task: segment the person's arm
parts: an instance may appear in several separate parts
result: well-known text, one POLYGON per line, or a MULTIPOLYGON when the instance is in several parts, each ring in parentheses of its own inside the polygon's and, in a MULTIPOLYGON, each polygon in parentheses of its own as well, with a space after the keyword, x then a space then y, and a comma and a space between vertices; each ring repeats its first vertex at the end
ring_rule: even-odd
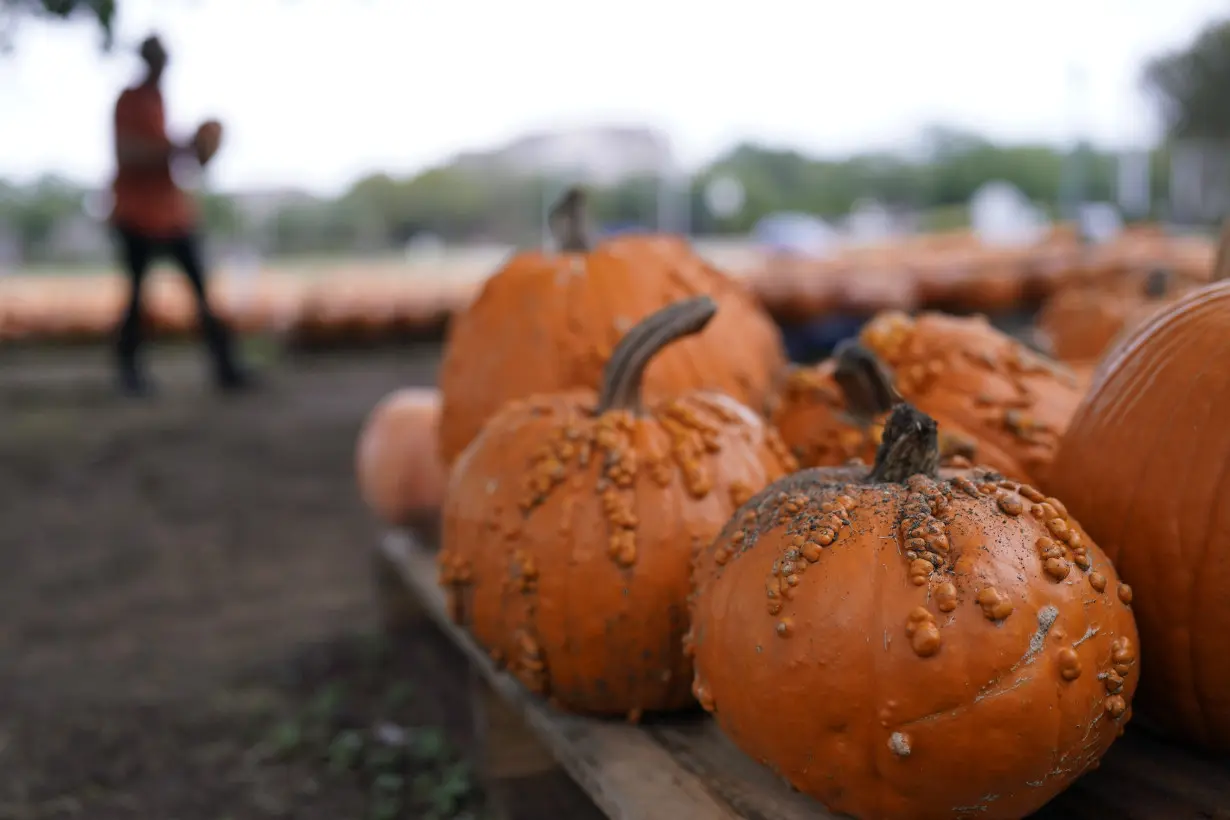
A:
POLYGON ((139 99, 126 95, 117 103, 115 115, 115 136, 117 161, 121 167, 152 168, 164 165, 176 154, 192 152, 190 146, 176 143, 168 138, 159 111, 143 104, 139 99))

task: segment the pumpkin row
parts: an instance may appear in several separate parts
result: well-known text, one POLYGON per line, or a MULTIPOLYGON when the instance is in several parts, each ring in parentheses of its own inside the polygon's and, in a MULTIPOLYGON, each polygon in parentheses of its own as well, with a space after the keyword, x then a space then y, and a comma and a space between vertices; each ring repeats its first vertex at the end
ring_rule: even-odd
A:
MULTIPOLYGON (((879 310, 935 307, 990 312, 1015 309, 1056 293, 1058 319, 1044 328, 1064 327, 1073 309, 1104 314, 1113 300, 1066 295, 1144 276, 1159 267, 1172 272, 1172 291, 1205 277, 1211 248, 1204 240, 1170 238, 1150 226, 1131 229, 1116 240, 1088 249, 1069 231, 1059 228, 1039 244, 1021 248, 984 247, 969 233, 913 237, 874 247, 850 248, 827 260, 764 257, 740 277, 778 322, 805 321, 833 314, 869 315, 879 310)), ((478 290, 472 280, 412 279, 386 273, 337 273, 318 279, 264 272, 247 282, 234 275, 221 275, 210 285, 219 315, 242 332, 288 333, 295 340, 320 344, 371 341, 438 330, 455 313, 465 309, 478 290)), ((44 277, 8 278, 0 283, 0 339, 90 341, 110 336, 127 298, 121 278, 110 276, 44 277)), ((188 287, 177 277, 156 276, 149 284, 144 306, 146 322, 154 335, 173 336, 195 332, 196 309, 188 287)), ((1053 334, 1056 355, 1071 360, 1089 359, 1098 334, 1086 333, 1053 334)), ((1115 319, 1098 318, 1078 324, 1104 327, 1115 319)))
POLYGON ((621 237, 590 246, 575 204, 560 217, 560 252, 518 255, 492 277, 451 329, 437 392, 396 393, 375 410, 360 440, 357 465, 364 496, 386 519, 399 524, 438 505, 443 519, 439 571, 453 617, 529 688, 569 711, 629 717, 701 704, 738 746, 835 811, 862 818, 1017 818, 1030 814, 1097 763, 1130 718, 1138 682, 1149 721, 1200 746, 1225 749, 1230 710, 1224 679, 1229 605, 1215 592, 1230 573, 1224 552, 1230 524, 1215 502, 1225 496, 1230 428, 1209 413, 1230 384, 1230 373, 1203 355, 1211 339, 1227 338, 1230 285, 1210 284, 1178 300, 1118 344, 1088 384, 978 319, 885 312, 818 367, 787 370, 775 327, 745 291, 669 237, 621 237))

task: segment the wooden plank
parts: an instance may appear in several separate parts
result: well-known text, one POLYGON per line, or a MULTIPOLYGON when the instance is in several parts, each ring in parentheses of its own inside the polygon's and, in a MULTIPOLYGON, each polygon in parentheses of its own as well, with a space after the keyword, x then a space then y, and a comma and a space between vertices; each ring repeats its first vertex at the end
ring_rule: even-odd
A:
MULTIPOLYGON (((594 720, 560 713, 527 692, 513 677, 495 668, 485 651, 448 617, 444 596, 436 581, 436 569, 433 554, 406 533, 390 533, 381 543, 381 553, 400 574, 412 593, 421 601, 424 611, 456 642, 494 691, 519 710, 526 723, 535 730, 562 765, 607 816, 617 820, 732 820, 739 816, 705 788, 701 781, 675 761, 671 754, 645 732, 626 724, 594 720)), ((822 820, 829 815, 812 813, 813 820, 822 820)))
MULTIPOLYGON (((797 792, 736 748, 708 716, 696 715, 649 720, 639 728, 558 714, 525 691, 513 678, 495 670, 484 652, 445 614, 443 594, 435 584, 435 567, 430 551, 406 536, 397 534, 385 540, 384 551, 428 612, 479 665, 500 695, 517 704, 556 756, 609 817, 705 817, 753 820, 835 820, 838 816, 797 792), (675 787, 689 795, 683 804, 663 799, 675 787), (716 808, 702 810, 701 798, 716 808), (651 770, 655 776, 648 779, 641 770, 651 770)), ((1158 739, 1134 723, 1112 748, 1099 769, 1088 774, 1034 816, 1035 820, 1080 820, 1105 814, 1127 820, 1230 820, 1230 761, 1202 757, 1158 739)))

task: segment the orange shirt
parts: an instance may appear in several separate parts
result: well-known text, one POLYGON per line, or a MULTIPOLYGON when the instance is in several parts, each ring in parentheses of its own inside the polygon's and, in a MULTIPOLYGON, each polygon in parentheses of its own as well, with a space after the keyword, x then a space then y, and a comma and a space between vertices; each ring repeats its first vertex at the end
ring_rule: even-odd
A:
MULTIPOLYGON (((119 167, 112 185, 114 202, 111 220, 114 225, 156 238, 174 237, 189 232, 195 223, 196 214, 193 201, 175 184, 168 161, 153 167, 119 167)), ((117 143, 120 133, 130 134, 147 142, 168 144, 162 95, 155 85, 143 85, 124 90, 117 101, 114 120, 117 143)))

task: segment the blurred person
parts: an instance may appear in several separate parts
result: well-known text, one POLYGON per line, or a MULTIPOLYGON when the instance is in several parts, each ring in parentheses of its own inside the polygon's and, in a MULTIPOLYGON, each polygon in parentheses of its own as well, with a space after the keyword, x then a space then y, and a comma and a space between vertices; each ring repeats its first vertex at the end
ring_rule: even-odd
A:
POLYGON ((172 175, 171 162, 184 156, 202 164, 208 158, 195 139, 180 144, 168 138, 160 83, 169 58, 159 37, 151 35, 140 44, 139 53, 145 72, 139 84, 125 89, 119 96, 114 113, 115 145, 117 168, 112 187, 115 200, 110 222, 118 244, 120 258, 130 280, 131 289, 127 309, 118 330, 117 349, 121 390, 137 396, 150 392, 151 386, 138 358, 142 340, 141 313, 142 287, 152 263, 161 257, 170 257, 185 274, 196 298, 202 332, 212 360, 215 383, 223 390, 232 391, 252 386, 252 378, 236 361, 231 333, 210 307, 206 291, 206 273, 201 255, 197 208, 191 197, 177 186, 172 175))

